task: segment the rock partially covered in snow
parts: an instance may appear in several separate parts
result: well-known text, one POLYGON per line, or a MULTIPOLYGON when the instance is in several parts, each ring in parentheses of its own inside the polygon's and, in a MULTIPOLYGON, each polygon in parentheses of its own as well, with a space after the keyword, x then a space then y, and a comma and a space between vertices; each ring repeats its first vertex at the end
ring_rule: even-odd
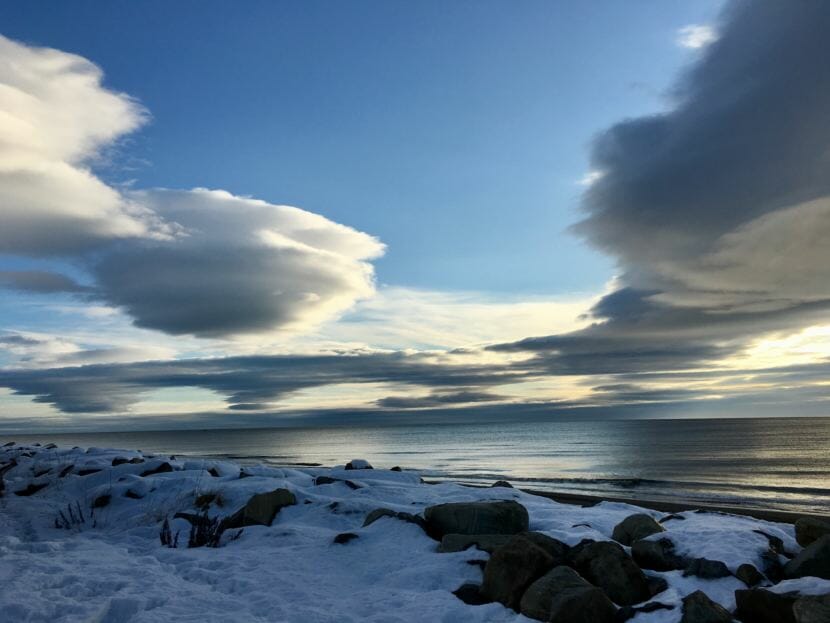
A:
POLYGON ((495 550, 485 567, 482 593, 491 600, 499 602, 517 611, 525 591, 532 583, 552 568, 563 563, 568 549, 566 545, 543 535, 528 533, 514 536, 507 544, 495 550))
POLYGON ((649 514, 639 513, 627 517, 621 522, 615 526, 611 537, 616 541, 624 545, 629 546, 636 541, 666 530, 653 518, 649 514))
POLYGON ((270 526, 278 512, 284 507, 296 504, 296 498, 292 492, 286 489, 280 488, 270 492, 253 495, 244 506, 230 517, 224 520, 222 524, 224 529, 232 529, 257 525, 270 526))
POLYGON ((490 534, 482 535, 445 534, 439 547, 440 552, 447 553, 463 551, 471 547, 475 547, 480 550, 491 554, 498 548, 503 546, 513 538, 511 535, 490 534))
POLYGON ((784 570, 785 576, 789 578, 798 578, 808 576, 812 576, 825 579, 830 579, 830 535, 825 535, 814 542, 803 550, 792 560, 785 565, 784 570))
POLYGON ((797 542, 805 548, 823 536, 830 534, 830 522, 812 517, 801 517, 795 523, 795 533, 797 542))
POLYGON ((467 535, 488 534, 516 534, 529 530, 529 516, 525 507, 514 501, 448 503, 432 506, 425 509, 424 515, 430 536, 439 541, 445 534, 463 534, 467 535))
POLYGON ((796 591, 779 594, 762 588, 753 589, 739 590, 735 592, 737 608, 735 613, 738 619, 747 623, 797 623, 793 613, 793 607, 800 594, 796 591))
POLYGON ((685 569, 688 563, 685 558, 676 554, 673 542, 667 538, 661 538, 656 540, 646 539, 637 541, 632 545, 631 554, 633 559, 641 568, 659 571, 667 571, 685 569))
POLYGON ((731 623, 733 618, 729 611, 713 601, 703 592, 698 590, 683 598, 683 606, 681 623, 731 623))
POLYGON ((373 467, 368 461, 361 459, 353 459, 346 464, 344 469, 349 470, 356 470, 373 469, 373 467))
POLYGON ((646 576, 619 544, 606 541, 591 543, 579 549, 574 559, 574 565, 581 575, 593 584, 599 587, 618 605, 632 605, 648 599, 651 595, 646 576))
POLYGON ((595 623, 613 623, 617 609, 603 592, 586 581, 574 570, 566 566, 557 566, 531 584, 522 597, 520 604, 520 612, 528 617, 542 621, 554 621, 558 623, 580 623, 588 621, 595 623))

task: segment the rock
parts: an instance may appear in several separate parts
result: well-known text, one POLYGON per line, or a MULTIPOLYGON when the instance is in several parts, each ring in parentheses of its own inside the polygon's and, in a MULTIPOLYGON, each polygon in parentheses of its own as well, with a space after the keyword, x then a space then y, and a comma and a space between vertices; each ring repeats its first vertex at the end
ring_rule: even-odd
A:
POLYGON ((826 623, 830 622, 830 594, 819 596, 805 596, 798 599, 793 606, 793 613, 797 623, 826 623))
POLYGON ((812 543, 804 549, 792 560, 787 563, 784 567, 784 575, 788 578, 795 578, 807 576, 813 576, 825 579, 830 579, 830 535, 824 535, 812 543))
POLYGON ((30 496, 46 487, 48 483, 41 483, 39 484, 31 483, 25 488, 20 490, 14 491, 15 495, 20 496, 30 496))
POLYGON ((455 596, 468 605, 482 605, 490 602, 486 597, 482 595, 479 585, 472 583, 465 583, 453 592, 455 596))
POLYGON ((830 522, 820 519, 812 517, 801 517, 795 523, 795 533, 796 539, 799 545, 806 547, 823 536, 830 534, 830 522))
POLYGON ((99 508, 103 508, 109 505, 111 499, 111 495, 107 494, 103 494, 95 498, 92 504, 93 509, 99 508))
POLYGON ((767 539, 769 545, 769 549, 773 552, 777 554, 784 554, 785 552, 784 544, 782 539, 776 536, 770 534, 760 529, 756 529, 752 532, 754 532, 763 536, 767 539))
POLYGON ((44 449, 55 449, 58 447, 57 445, 53 443, 50 443, 45 446, 44 445, 44 449))
POLYGON ((360 486, 353 482, 349 480, 335 478, 322 475, 324 476, 319 476, 314 479, 314 484, 317 486, 328 484, 334 484, 338 482, 341 482, 345 484, 351 489, 355 490, 360 488, 360 486))
POLYGON ((367 527, 382 517, 390 517, 402 521, 416 525, 426 531, 427 528, 426 523, 422 517, 406 512, 398 512, 390 509, 382 508, 378 508, 370 512, 364 520, 363 527, 367 527))
POLYGON ((216 499, 217 497, 215 493, 207 493, 199 495, 195 498, 194 504, 198 509, 204 510, 208 508, 216 499))
POLYGON ((766 551, 761 554, 762 564, 762 571, 767 578, 774 583, 780 582, 784 577, 784 567, 781 562, 779 555, 771 551, 766 551))
POLYGON ((368 461, 360 459, 353 459, 345 465, 345 470, 352 470, 373 469, 372 465, 368 463, 368 461))
POLYGON ((799 595, 795 592, 779 594, 760 588, 736 590, 735 595, 737 607, 735 613, 736 618, 745 623, 796 623, 793 612, 793 606, 799 595))
POLYGON ((348 532, 346 533, 341 533, 335 536, 332 543, 339 544, 345 544, 353 540, 358 538, 358 534, 348 532))
POLYGON ((13 441, 11 441, 6 443, 1 447, 11 447, 15 445, 17 443, 13 441))
POLYGON ((470 535, 446 534, 442 539, 438 551, 442 553, 447 553, 463 551, 474 546, 478 549, 492 554, 498 548, 506 544, 513 537, 510 535, 470 535))
POLYGON ((103 471, 99 468, 89 468, 87 469, 78 470, 77 475, 82 477, 90 475, 103 471))
POLYGON ((212 467, 207 470, 207 471, 210 476, 216 478, 220 477, 220 474, 216 467, 212 467))
POLYGON ((631 549, 632 558, 641 568, 659 571, 667 571, 683 569, 687 566, 688 560, 674 553, 674 544, 669 538, 663 538, 656 540, 639 540, 634 542, 631 549))
POLYGON ((522 596, 527 588, 537 579, 562 562, 557 560, 544 548, 522 533, 511 538, 508 543, 495 550, 488 561, 484 573, 484 580, 481 592, 492 601, 497 601, 508 607, 518 610, 522 596))
POLYGON ((139 475, 142 477, 146 477, 162 473, 166 473, 174 471, 172 466, 167 462, 162 462, 162 463, 153 468, 146 470, 139 475))
POLYGON ((574 559, 575 568, 585 579, 602 589, 611 600, 620 605, 632 605, 648 599, 651 595, 646 578, 642 571, 617 543, 604 541, 592 543, 582 547, 574 559))
POLYGON ((732 615, 723 607, 710 599, 706 594, 699 590, 683 598, 683 606, 681 623, 732 623, 733 619, 732 615))
POLYGON ((137 492, 131 489, 130 489, 125 492, 124 496, 130 499, 142 499, 144 496, 137 492))
POLYGON ((745 563, 740 565, 736 571, 735 576, 750 588, 756 586, 765 580, 764 576, 752 565, 748 563, 745 563))
POLYGON ((145 462, 145 459, 140 457, 134 457, 127 461, 131 464, 141 464, 145 462))
POLYGON ((649 591, 651 598, 667 590, 668 588, 668 583, 663 577, 657 576, 653 576, 647 575, 646 578, 649 591))
POLYGON ((59 478, 63 478, 73 471, 74 466, 70 464, 62 468, 58 475, 59 478))
POLYGON ((514 487, 507 481, 503 480, 498 480, 491 485, 491 487, 512 488, 514 487))
POLYGON ((711 560, 703 558, 697 558, 691 560, 683 573, 683 577, 694 576, 704 579, 717 579, 731 576, 732 575, 725 563, 718 561, 711 560))
POLYGON ((280 488, 270 492, 253 495, 243 507, 233 515, 223 520, 222 524, 225 529, 257 525, 270 526, 278 512, 285 507, 296 504, 296 498, 292 492, 286 489, 280 488))
POLYGON ((671 520, 683 520, 687 519, 683 516, 678 514, 671 513, 661 518, 659 521, 661 524, 671 520))
POLYGON ((124 457, 115 457, 114 459, 113 457, 111 464, 113 467, 129 463, 128 459, 124 457))
POLYGON ((390 471, 395 472, 401 472, 403 471, 401 467, 399 466, 395 466, 391 468, 390 471))
POLYGON ((529 517, 526 509, 520 504, 514 501, 497 501, 493 502, 468 502, 440 504, 426 508, 424 514, 430 536, 438 541, 446 534, 516 534, 527 531, 529 527, 529 517))
POLYGON ((627 621, 641 613, 648 613, 663 610, 673 610, 675 606, 658 602, 650 602, 640 606, 622 606, 617 612, 615 619, 615 623, 623 623, 627 621))
POLYGON ((624 545, 629 546, 634 542, 645 538, 653 534, 665 531, 663 527, 649 515, 642 513, 629 516, 615 526, 611 537, 616 541, 624 545))
POLYGON ((559 623, 613 623, 617 609, 603 592, 586 581, 572 569, 566 566, 557 566, 531 584, 525 592, 520 601, 520 610, 525 616, 542 621, 555 621, 559 623))

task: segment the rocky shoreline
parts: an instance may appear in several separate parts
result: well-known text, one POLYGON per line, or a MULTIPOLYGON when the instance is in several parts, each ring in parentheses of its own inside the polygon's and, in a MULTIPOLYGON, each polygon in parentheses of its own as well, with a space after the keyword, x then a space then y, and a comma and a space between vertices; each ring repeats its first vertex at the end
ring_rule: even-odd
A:
MULTIPOLYGON (((327 539, 307 546, 336 548, 326 555, 336 559, 337 548, 360 561, 361 550, 382 523, 390 540, 403 539, 424 552, 424 565, 463 571, 445 575, 446 590, 473 620, 510 620, 510 616, 559 623, 679 622, 684 623, 809 623, 830 622, 830 521, 804 516, 791 525, 709 511, 664 511, 605 501, 586 506, 566 505, 498 483, 484 490, 446 483, 427 485, 414 473, 397 468, 378 470, 358 459, 338 468, 279 469, 263 467, 242 468, 228 462, 182 460, 123 451, 6 444, 0 454, 0 506, 30 532, 31 541, 55 541, 62 538, 107 539, 117 530, 134 530, 146 551, 159 555, 158 549, 215 549, 216 562, 224 561, 221 553, 248 544, 274 543, 274 533, 289 537, 316 522, 327 539)), ((408 564, 402 550, 399 565, 408 564)), ((21 542, 24 533, 9 536, 21 542)), ((426 620, 409 616, 398 620, 426 620)))

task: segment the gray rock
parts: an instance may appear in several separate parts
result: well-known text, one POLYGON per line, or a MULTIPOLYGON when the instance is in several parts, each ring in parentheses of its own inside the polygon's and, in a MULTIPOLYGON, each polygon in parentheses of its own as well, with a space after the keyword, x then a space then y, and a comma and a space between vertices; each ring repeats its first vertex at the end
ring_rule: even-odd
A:
POLYGON ((564 566, 557 566, 531 584, 525 592, 520 601, 520 611, 527 617, 542 621, 554 621, 558 623, 612 623, 617 609, 603 592, 586 581, 571 568, 564 566))
POLYGON ((253 495, 243 507, 233 515, 222 521, 223 529, 238 528, 256 525, 270 526, 278 512, 283 508, 296 504, 296 498, 290 490, 280 488, 270 492, 253 495))
POLYGON ((468 605, 481 605, 491 602, 481 593, 479 585, 472 583, 465 583, 453 592, 456 597, 468 605))
POLYGON ((716 579, 728 577, 732 575, 725 563, 718 561, 711 560, 703 558, 697 558, 691 560, 683 573, 683 577, 694 576, 704 579, 716 579))
POLYGON ((735 576, 750 588, 756 586, 765 580, 764 576, 752 565, 748 563, 745 563, 740 565, 736 571, 735 576))
POLYGON ((819 596, 805 596, 798 599, 793 606, 793 613, 797 623, 826 623, 830 622, 830 594, 819 596))
POLYGON ((673 610, 674 606, 670 604, 666 604, 658 602, 650 602, 640 606, 624 606, 619 609, 616 614, 615 623, 624 623, 641 613, 648 613, 663 610, 673 610))
POLYGON ((816 540, 803 550, 792 560, 787 563, 784 568, 784 575, 788 578, 795 578, 807 576, 813 576, 825 579, 830 579, 830 535, 825 535, 816 540))
POLYGON ((383 517, 388 517, 416 525, 426 531, 426 524, 423 518, 417 515, 405 512, 398 512, 390 509, 382 508, 378 508, 369 513, 364 520, 363 527, 366 527, 383 517))
POLYGON ((439 541, 445 534, 516 534, 529 530, 529 517, 526 509, 520 504, 514 501, 495 501, 493 502, 473 502, 449 503, 428 507, 424 513, 429 535, 439 541))
POLYGON ((797 623, 793 613, 793 606, 799 596, 797 592, 779 594, 760 588, 754 588, 735 591, 736 605, 735 617, 746 623, 797 623))
POLYGON ((803 547, 808 546, 823 536, 830 534, 830 522, 812 517, 801 517, 795 523, 795 534, 797 542, 803 547))
POLYGON ((667 571, 683 569, 688 565, 688 560, 674 553, 674 544, 669 538, 661 538, 656 540, 639 540, 633 543, 631 553, 633 559, 641 568, 659 571, 667 571))
POLYGON ((710 599, 706 594, 699 590, 683 598, 683 611, 681 623, 732 623, 733 619, 732 615, 724 608, 710 599))
POLYGON ((344 533, 341 533, 335 536, 333 540, 333 544, 346 544, 355 539, 359 538, 357 534, 348 532, 344 533))
POLYGON ((769 550, 761 553, 762 565, 762 571, 767 578, 774 583, 780 582, 784 577, 784 567, 781 561, 781 557, 777 554, 769 550))
POLYGON ((345 470, 352 470, 373 469, 372 465, 366 461, 362 459, 353 459, 345 465, 345 470))
MULTIPOLYGON (((142 477, 146 477, 162 473, 166 473, 174 471, 172 466, 167 462, 162 462, 156 466, 147 470, 143 471, 140 475, 142 477)), ((80 475, 85 475, 80 471, 77 473, 80 475)), ((89 471, 88 469, 83 471, 89 471)))
POLYGON ((602 589, 611 600, 620 605, 632 605, 648 599, 651 595, 647 579, 642 571, 627 554, 619 544, 608 541, 591 543, 582 547, 574 559, 574 564, 578 572, 588 581, 602 589))
POLYGON ((103 494, 96 497, 91 506, 94 509, 103 508, 109 505, 111 501, 111 494, 103 494))
POLYGON ((338 482, 342 482, 351 489, 355 490, 360 488, 360 486, 350 480, 335 478, 323 475, 321 476, 317 476, 314 480, 314 484, 317 486, 329 484, 333 484, 338 482))
POLYGON ((668 582, 663 577, 646 575, 646 576, 650 597, 660 594, 668 589, 668 582))
POLYGON ((491 487, 513 488, 513 487, 508 481, 502 480, 498 480, 491 485, 491 487))
POLYGON ((649 515, 642 513, 629 516, 626 518, 615 527, 612 534, 612 538, 616 541, 624 545, 629 546, 634 542, 645 538, 653 534, 666 531, 661 525, 649 515))
POLYGON ((491 554, 498 548, 506 544, 513 537, 510 535, 471 535, 447 534, 442 538, 438 552, 447 553, 463 551, 473 546, 480 550, 487 552, 491 554))
POLYGON ((518 610, 523 593, 533 582, 555 566, 560 563, 547 551, 525 535, 516 535, 505 545, 495 550, 485 566, 482 593, 492 601, 497 601, 508 607, 518 610))

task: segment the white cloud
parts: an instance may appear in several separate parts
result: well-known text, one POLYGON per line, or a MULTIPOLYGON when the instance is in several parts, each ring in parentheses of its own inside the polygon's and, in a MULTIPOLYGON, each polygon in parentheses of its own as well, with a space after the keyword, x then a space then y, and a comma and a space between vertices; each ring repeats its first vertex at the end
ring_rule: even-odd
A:
POLYGON ((597 170, 590 170, 577 182, 580 186, 589 187, 598 181, 604 176, 604 172, 597 170))
POLYGON ((715 30, 712 26, 703 24, 691 24, 678 29, 676 41, 677 45, 684 48, 695 49, 703 48, 717 40, 718 36, 715 30))
POLYGON ((0 252, 34 255, 58 255, 87 250, 106 239, 128 237, 169 235, 169 229, 147 210, 129 201, 94 175, 88 167, 104 147, 140 126, 147 119, 144 109, 128 96, 107 90, 101 84, 102 72, 85 58, 52 49, 28 47, 0 36, 0 200, 4 208, 0 212, 0 252))

